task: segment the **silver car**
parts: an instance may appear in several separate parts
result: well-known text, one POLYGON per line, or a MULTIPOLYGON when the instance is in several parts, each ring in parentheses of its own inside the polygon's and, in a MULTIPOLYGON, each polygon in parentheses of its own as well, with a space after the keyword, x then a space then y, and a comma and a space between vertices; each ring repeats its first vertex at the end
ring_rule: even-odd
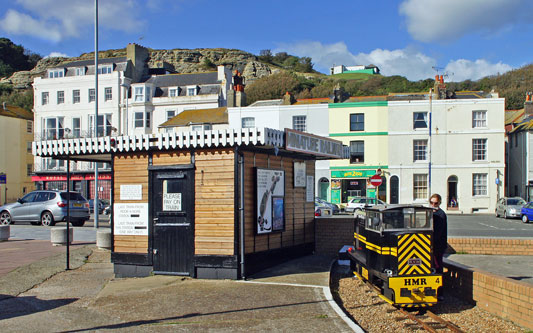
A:
POLYGON ((79 193, 75 192, 39 190, 30 193, 19 199, 15 202, 0 207, 0 224, 5 225, 21 221, 27 221, 34 225, 41 224, 45 226, 53 226, 57 222, 66 221, 67 215, 67 199, 70 199, 70 220, 73 226, 82 226, 90 218, 88 201, 79 193))
POLYGON ((521 209, 526 203, 526 201, 519 197, 505 197, 499 199, 496 205, 495 213, 496 217, 513 218, 517 218, 521 217, 521 209))

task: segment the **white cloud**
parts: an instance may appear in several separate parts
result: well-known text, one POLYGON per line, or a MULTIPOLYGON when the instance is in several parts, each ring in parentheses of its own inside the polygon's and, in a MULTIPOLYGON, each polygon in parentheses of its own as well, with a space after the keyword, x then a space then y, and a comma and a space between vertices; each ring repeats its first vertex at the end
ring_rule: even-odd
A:
MULTIPOLYGON (((16 2, 24 11, 9 10, 4 17, 0 19, 0 29, 13 34, 34 36, 54 42, 61 41, 73 37, 77 37, 94 31, 94 1, 80 0, 17 0, 16 2)), ((140 14, 138 10, 140 6, 136 0, 108 0, 99 2, 99 27, 128 32, 139 30, 146 22, 136 17, 140 14)))
MULTIPOLYGON (((432 67, 437 64, 437 60, 420 52, 413 48, 395 49, 397 50, 376 49, 368 53, 362 53, 354 54, 350 52, 344 42, 340 42, 332 44, 323 44, 319 42, 303 42, 290 44, 281 44, 273 53, 284 51, 293 55, 311 57, 316 69, 325 73, 329 73, 329 68, 335 65, 366 65, 373 64, 379 67, 384 76, 398 75, 403 76, 412 81, 433 78, 436 73, 432 67)), ((476 80, 486 76, 506 72, 513 68, 501 62, 494 64, 483 59, 471 60, 460 59, 451 61, 445 66, 445 72, 454 73, 449 79, 455 81, 461 81, 467 79, 476 80)))
POLYGON ((69 57, 68 55, 60 52, 51 52, 50 54, 44 57, 44 58, 55 57, 69 57))
POLYGON ((486 76, 504 73, 513 69, 512 67, 506 64, 499 62, 495 64, 490 63, 483 59, 480 59, 473 61, 462 59, 449 62, 444 71, 450 73, 450 80, 457 81, 463 81, 467 79, 476 80, 480 79, 486 76))
POLYGON ((414 39, 424 42, 433 42, 437 41, 446 42, 455 40, 471 32, 480 32, 486 34, 493 34, 520 21, 533 22, 530 14, 533 9, 533 3, 529 0, 429 0, 404 0, 399 7, 399 12, 406 17, 407 29, 414 39))

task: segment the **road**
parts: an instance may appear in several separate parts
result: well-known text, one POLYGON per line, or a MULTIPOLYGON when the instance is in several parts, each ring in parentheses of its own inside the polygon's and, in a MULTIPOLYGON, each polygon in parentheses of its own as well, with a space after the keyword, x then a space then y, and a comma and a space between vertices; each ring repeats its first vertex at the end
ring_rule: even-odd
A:
MULTIPOLYGON (((50 240, 50 227, 38 226, 31 225, 29 222, 19 222, 11 226, 10 231, 10 238, 16 239, 50 240)), ((94 227, 94 219, 92 218, 85 223, 83 227, 71 227, 74 229, 73 234, 74 241, 79 242, 96 242, 96 230, 94 227)), ((109 216, 103 215, 99 215, 99 228, 110 228, 109 220, 109 216)), ((61 222, 55 225, 58 226, 66 226, 66 222, 61 222)))
POLYGON ((448 237, 478 237, 499 238, 533 238, 533 223, 524 223, 519 219, 509 219, 497 218, 492 214, 480 215, 448 215, 448 237))

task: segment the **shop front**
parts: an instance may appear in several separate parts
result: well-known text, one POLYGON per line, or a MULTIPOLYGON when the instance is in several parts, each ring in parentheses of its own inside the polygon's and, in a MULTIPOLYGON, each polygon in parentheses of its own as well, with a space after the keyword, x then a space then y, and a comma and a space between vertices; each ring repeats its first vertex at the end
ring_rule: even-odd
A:
POLYGON ((370 178, 380 172, 380 169, 373 169, 369 170, 331 170, 331 202, 337 204, 345 204, 355 197, 369 197, 373 198, 377 197, 386 203, 387 195, 387 190, 386 177, 381 174, 382 184, 377 187, 373 186, 370 182, 370 178))

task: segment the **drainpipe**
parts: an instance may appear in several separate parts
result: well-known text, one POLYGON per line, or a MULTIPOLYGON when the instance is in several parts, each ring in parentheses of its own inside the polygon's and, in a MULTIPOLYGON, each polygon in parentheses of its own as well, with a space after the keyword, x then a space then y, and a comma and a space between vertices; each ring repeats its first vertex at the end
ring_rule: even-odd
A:
POLYGON ((245 278, 244 274, 245 270, 245 249, 244 238, 245 240, 244 225, 245 220, 244 217, 244 158, 242 155, 238 154, 237 156, 238 160, 239 178, 239 185, 240 189, 239 194, 239 221, 240 227, 239 225, 240 249, 240 255, 241 259, 240 263, 241 267, 241 274, 243 281, 245 278))

